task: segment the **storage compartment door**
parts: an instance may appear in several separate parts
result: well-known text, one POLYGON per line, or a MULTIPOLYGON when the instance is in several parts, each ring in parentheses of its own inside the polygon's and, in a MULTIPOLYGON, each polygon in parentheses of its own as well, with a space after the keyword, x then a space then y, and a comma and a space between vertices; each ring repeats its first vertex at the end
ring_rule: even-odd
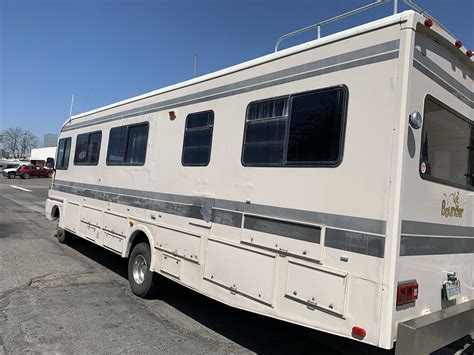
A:
POLYGON ((232 294, 239 294, 260 302, 271 305, 273 301, 275 270, 276 261, 274 256, 258 252, 241 247, 214 240, 209 240, 208 244, 204 278, 220 286, 227 288, 232 294))
POLYGON ((317 309, 338 315, 342 317, 345 315, 345 309, 348 278, 348 274, 337 272, 324 268, 316 268, 290 261, 288 267, 286 297, 301 303, 305 305, 309 308, 317 309))

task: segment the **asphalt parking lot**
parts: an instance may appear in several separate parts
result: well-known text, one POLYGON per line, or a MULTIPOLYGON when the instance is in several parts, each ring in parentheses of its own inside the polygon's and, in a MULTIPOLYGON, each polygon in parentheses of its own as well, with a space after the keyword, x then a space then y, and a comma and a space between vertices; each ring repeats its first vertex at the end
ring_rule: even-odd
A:
POLYGON ((184 353, 256 353, 369 354, 390 353, 352 341, 228 307, 162 278, 158 296, 151 300, 140 299, 131 294, 126 277, 126 261, 114 254, 80 239, 75 240, 69 245, 60 245, 55 238, 55 223, 46 220, 43 210, 50 179, 0 179, 0 354, 33 353, 184 353))

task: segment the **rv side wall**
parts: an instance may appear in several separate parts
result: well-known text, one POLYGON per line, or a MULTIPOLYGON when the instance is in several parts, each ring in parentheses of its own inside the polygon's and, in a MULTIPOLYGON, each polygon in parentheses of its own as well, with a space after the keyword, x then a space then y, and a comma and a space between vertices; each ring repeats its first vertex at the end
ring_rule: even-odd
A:
POLYGON ((396 104, 400 49, 400 18, 394 17, 391 23, 323 46, 306 50, 193 85, 77 119, 63 128, 60 139, 71 138, 68 169, 57 170, 46 208, 50 216, 60 208, 60 226, 90 241, 127 257, 134 237, 143 232, 152 247, 152 268, 157 272, 208 296, 233 306, 350 338, 354 326, 364 327, 368 334, 361 340, 379 346, 384 261, 391 249, 391 236, 387 231, 394 118, 398 116, 399 108, 396 104), (328 88, 339 88, 345 92, 347 102, 341 159, 321 166, 263 166, 247 164, 242 154, 250 103, 290 95, 291 102, 305 93, 328 88), (107 165, 107 151, 111 129, 118 126, 138 124, 148 122, 148 141, 144 165, 107 165), (183 140, 188 114, 213 111, 212 138, 210 160, 207 166, 183 166, 183 140), (79 134, 98 132, 102 135, 87 136, 89 140, 100 139, 100 152, 97 165, 76 165, 73 160, 79 134))

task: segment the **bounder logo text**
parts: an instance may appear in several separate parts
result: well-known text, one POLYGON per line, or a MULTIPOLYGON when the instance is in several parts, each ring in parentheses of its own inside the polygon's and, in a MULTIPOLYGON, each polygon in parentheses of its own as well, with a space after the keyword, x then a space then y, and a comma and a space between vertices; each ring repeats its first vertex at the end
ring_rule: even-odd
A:
POLYGON ((456 193, 452 193, 448 195, 447 194, 443 194, 445 198, 442 200, 441 207, 441 215, 447 218, 451 217, 462 218, 463 216, 464 209, 460 208, 459 203, 459 191, 456 193))

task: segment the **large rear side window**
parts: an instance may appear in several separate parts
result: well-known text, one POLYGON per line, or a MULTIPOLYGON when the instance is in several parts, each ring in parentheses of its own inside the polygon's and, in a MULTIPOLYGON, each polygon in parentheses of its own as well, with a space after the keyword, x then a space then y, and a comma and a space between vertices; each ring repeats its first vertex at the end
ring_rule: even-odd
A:
POLYGON ((242 156, 242 165, 249 166, 337 166, 342 160, 347 101, 348 92, 346 86, 338 86, 319 90, 253 102, 249 104, 247 111, 242 156))
POLYGON ((425 100, 422 139, 420 170, 422 178, 457 187, 474 190, 474 125, 466 118, 457 113, 432 97, 428 96, 425 100))

